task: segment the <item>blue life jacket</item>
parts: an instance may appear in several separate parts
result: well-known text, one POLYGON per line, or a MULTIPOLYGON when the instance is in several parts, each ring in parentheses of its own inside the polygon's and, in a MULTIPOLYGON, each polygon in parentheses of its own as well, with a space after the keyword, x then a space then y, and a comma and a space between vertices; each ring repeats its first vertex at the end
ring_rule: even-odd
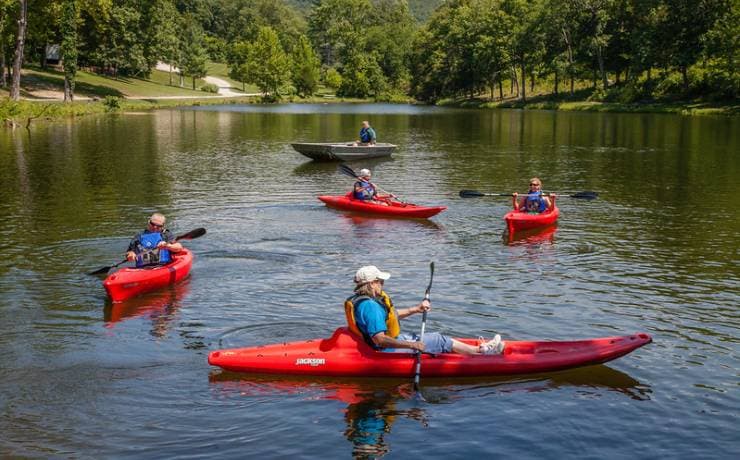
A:
POLYGON ((367 143, 371 142, 373 137, 374 132, 371 127, 366 128, 362 127, 360 131, 360 139, 362 143, 367 143))
POLYGON ((372 200, 376 193, 375 187, 371 182, 361 180, 355 183, 355 187, 359 186, 363 189, 359 191, 354 190, 353 197, 359 200, 372 200))
POLYGON ((547 204, 543 197, 541 191, 537 191, 528 194, 524 203, 523 209, 522 210, 526 212, 533 212, 540 213, 544 212, 547 208, 547 204))
POLYGON ((141 267, 145 265, 156 264, 165 264, 171 262, 170 251, 166 249, 156 249, 158 243, 163 241, 162 234, 161 232, 151 232, 145 231, 138 235, 138 243, 136 261, 136 266, 141 267))

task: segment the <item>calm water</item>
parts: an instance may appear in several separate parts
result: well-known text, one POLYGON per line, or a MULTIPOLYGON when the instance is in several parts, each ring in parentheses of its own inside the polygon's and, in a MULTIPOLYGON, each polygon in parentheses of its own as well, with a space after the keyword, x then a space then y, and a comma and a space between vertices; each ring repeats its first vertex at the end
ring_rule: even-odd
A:
MULTIPOLYGON (((740 453, 740 308, 740 214, 737 209, 737 185, 740 180, 740 118, 502 111, 471 111, 380 105, 287 105, 283 106, 229 106, 84 118, 73 123, 33 124, 31 130, 0 133, 0 456, 111 458, 213 457, 218 458, 347 458, 351 457, 424 458, 736 458, 740 453), (655 342, 610 364, 545 375, 454 381, 422 380, 426 402, 410 397, 410 382, 390 380, 295 379, 222 373, 206 363, 209 350, 326 336, 343 323, 342 300, 351 293, 353 271, 369 262, 393 273, 386 287, 401 307, 417 302, 427 285, 431 260, 436 266, 428 328, 463 337, 499 333, 506 339, 576 339, 647 331, 655 342), (360 217, 326 209, 314 196, 346 191, 352 182, 331 164, 316 164, 294 152, 288 143, 353 139, 363 119, 370 119, 382 140, 400 145, 392 160, 349 164, 354 168, 372 167, 377 184, 411 201, 449 206, 449 210, 427 222, 360 217), (187 243, 197 256, 190 279, 174 288, 111 306, 98 279, 84 273, 119 261, 128 241, 154 210, 166 213, 175 234, 206 226, 208 235, 187 243), (558 199, 562 214, 558 228, 509 241, 502 235, 509 198, 460 199, 459 189, 499 192, 523 191, 534 174, 552 191, 599 190, 600 200, 558 199)), ((403 327, 418 331, 420 318, 412 316, 403 327)))

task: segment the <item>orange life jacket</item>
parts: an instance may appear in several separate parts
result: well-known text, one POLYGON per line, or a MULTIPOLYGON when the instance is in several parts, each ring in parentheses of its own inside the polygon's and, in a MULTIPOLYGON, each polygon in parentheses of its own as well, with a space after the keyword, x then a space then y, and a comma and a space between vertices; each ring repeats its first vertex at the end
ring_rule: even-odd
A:
POLYGON ((346 299, 344 305, 346 318, 348 327, 352 332, 361 337, 370 345, 374 348, 377 348, 371 337, 369 337, 362 331, 358 328, 355 318, 355 308, 361 301, 371 299, 376 301, 384 307, 387 313, 386 324, 387 330, 386 335, 395 338, 400 334, 400 326, 396 311, 388 294, 382 291, 380 295, 376 298, 356 294, 346 299))

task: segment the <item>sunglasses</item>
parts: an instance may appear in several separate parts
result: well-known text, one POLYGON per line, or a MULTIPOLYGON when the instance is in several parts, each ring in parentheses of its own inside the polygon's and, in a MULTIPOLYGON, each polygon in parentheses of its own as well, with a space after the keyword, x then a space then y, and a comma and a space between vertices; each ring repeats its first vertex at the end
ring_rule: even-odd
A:
POLYGON ((151 227, 161 228, 165 225, 163 224, 158 224, 151 221, 149 221, 149 225, 153 226, 151 227))
POLYGON ((540 184, 538 183, 530 183, 529 186, 540 186, 540 184))

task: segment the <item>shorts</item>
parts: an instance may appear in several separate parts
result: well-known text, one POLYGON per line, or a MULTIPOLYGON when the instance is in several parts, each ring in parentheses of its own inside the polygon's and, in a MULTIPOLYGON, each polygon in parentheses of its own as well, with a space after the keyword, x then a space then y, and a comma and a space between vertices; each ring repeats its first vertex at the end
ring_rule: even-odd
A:
MULTIPOLYGON (((425 333, 423 339, 425 347, 425 353, 435 354, 448 353, 452 352, 452 340, 450 337, 437 333, 425 333)), ((419 337, 416 333, 408 334, 402 333, 395 339, 406 341, 418 341, 419 337)), ((412 353, 416 351, 409 349, 405 349, 392 348, 388 349, 383 349, 384 352, 401 352, 412 353)))

